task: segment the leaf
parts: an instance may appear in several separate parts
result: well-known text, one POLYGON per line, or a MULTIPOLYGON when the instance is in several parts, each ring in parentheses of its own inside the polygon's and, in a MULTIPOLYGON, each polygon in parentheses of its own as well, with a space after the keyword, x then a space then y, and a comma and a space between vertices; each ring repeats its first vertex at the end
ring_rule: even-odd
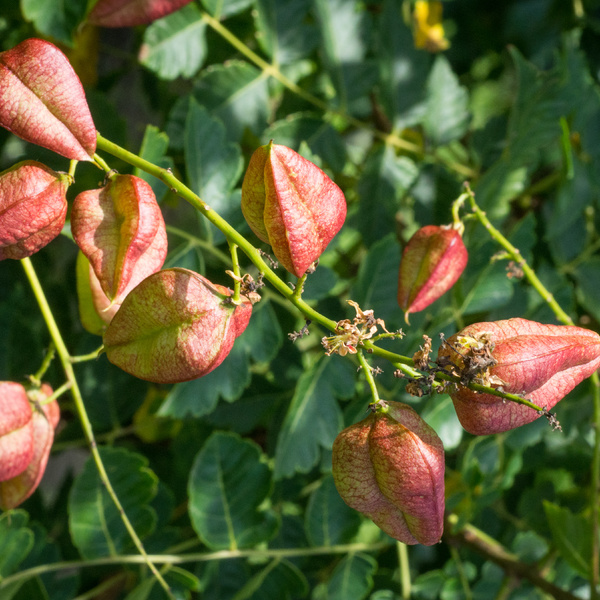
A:
POLYGON ((256 0, 255 20, 258 40, 262 48, 274 64, 285 65, 299 60, 308 56, 318 43, 318 34, 314 26, 308 22, 308 14, 311 4, 309 0, 256 0))
POLYGON ((24 41, 10 50, 0 53, 0 125, 27 141, 44 147, 73 160, 90 161, 96 149, 96 132, 81 83, 65 56, 57 47, 46 41, 33 38, 24 41))
POLYGON ((343 425, 343 420, 336 398, 348 398, 353 394, 354 378, 349 362, 333 357, 326 357, 319 361, 300 376, 294 395, 278 436, 275 457, 275 478, 280 479, 291 476, 298 472, 305 473, 311 470, 318 462, 322 449, 330 450, 334 440, 343 425))
POLYGON ((275 559, 247 582, 234 596, 232 600, 262 600, 266 598, 276 598, 280 600, 290 600, 299 596, 304 596, 310 591, 307 579, 297 566, 287 560, 275 559))
POLYGON ((377 563, 373 557, 365 554, 350 554, 342 559, 335 568, 327 584, 327 600, 362 600, 366 597, 373 587, 373 577, 377 567, 377 563))
POLYGON ((416 180, 419 172, 418 168, 414 161, 404 156, 397 156, 395 151, 390 145, 374 145, 366 160, 358 185, 360 200, 357 225, 363 236, 365 243, 370 245, 381 239, 381 234, 395 218, 400 206, 399 201, 407 192, 416 180))
POLYGON ((191 188, 207 203, 215 210, 220 213, 220 207, 226 204, 242 172, 243 163, 239 145, 226 141, 225 128, 219 119, 210 116, 205 108, 191 97, 186 121, 185 142, 185 160, 191 188))
POLYGON ((461 86, 448 61, 443 55, 439 55, 435 61, 427 82, 427 93, 424 126, 426 134, 436 146, 443 145, 464 135, 468 128, 470 116, 468 107, 469 99, 466 89, 461 86))
POLYGON ((117 304, 122 303, 127 294, 148 276, 158 271, 163 265, 167 252, 167 238, 164 220, 152 188, 143 180, 131 175, 116 175, 102 188, 82 192, 75 198, 71 214, 71 231, 77 244, 88 259, 106 296, 117 304))
POLYGON ((238 141, 247 127, 257 136, 261 134, 265 128, 270 115, 269 108, 271 101, 269 97, 268 80, 260 70, 247 63, 236 60, 232 60, 222 65, 212 65, 203 72, 195 83, 193 95, 197 102, 206 108, 212 116, 221 120, 225 127, 228 139, 238 141))
POLYGON ((218 367, 229 353, 235 340, 247 326, 253 307, 245 296, 238 306, 227 300, 232 292, 223 286, 215 285, 198 273, 177 267, 157 272, 143 280, 126 298, 104 334, 104 348, 108 359, 118 367, 139 378, 159 383, 176 383, 201 377, 218 367))
POLYGON ((277 518, 273 512, 259 508, 271 491, 272 485, 272 474, 258 445, 233 434, 214 432, 197 455, 193 464, 188 485, 190 515, 194 528, 203 542, 213 549, 238 549, 254 546, 271 538, 277 527, 277 518))
POLYGON ((34 535, 32 530, 27 527, 28 521, 28 514, 23 510, 11 510, 0 515, 0 540, 2 540, 2 552, 0 552, 0 577, 4 578, 13 573, 14 573, 33 548, 34 540, 34 535))
POLYGON ((195 4, 190 4, 168 16, 153 23, 144 31, 144 38, 139 53, 139 59, 142 64, 154 72, 162 79, 171 80, 181 76, 187 78, 192 77, 200 68, 205 60, 206 52, 206 41, 205 36, 206 24, 202 19, 200 11, 195 4))
MULTIPOLYGON (((134 547, 129 534, 125 528, 119 513, 100 478, 94 461, 90 457, 75 480, 69 496, 69 525, 73 542, 83 556, 88 559, 125 554, 134 547)), ((157 491, 157 478, 147 465, 147 459, 141 455, 119 448, 100 448, 100 455, 110 481, 120 501, 124 511, 138 535, 142 539, 154 529, 156 517, 149 505, 157 491)))
POLYGON ((235 15, 247 9, 253 4, 253 0, 202 0, 202 3, 208 12, 216 19, 221 19, 235 15))
POLYGON ((554 542, 560 553, 569 565, 585 578, 589 580, 592 553, 591 526, 590 519, 580 515, 575 515, 567 508, 563 508, 544 499, 543 505, 554 542))
POLYGON ((580 303, 595 319, 600 319, 600 257, 593 256, 578 264, 574 270, 573 274, 578 284, 576 290, 577 298, 580 303))
POLYGON ((341 498, 335 486, 332 475, 327 475, 321 481, 321 485, 313 491, 309 499, 305 515, 305 530, 308 539, 313 546, 329 546, 350 543, 357 532, 362 520, 358 512, 350 508, 341 498))
POLYGON ((458 447, 463 437, 464 430, 460 424, 451 400, 449 396, 436 394, 430 397, 421 413, 422 418, 437 432, 443 443, 445 450, 449 451, 458 447))
POLYGON ((376 81, 376 77, 373 66, 366 58, 368 43, 366 34, 368 24, 364 8, 358 7, 353 0, 314 0, 314 11, 318 21, 321 40, 320 47, 323 54, 323 62, 337 93, 336 104, 343 109, 351 106, 353 101, 368 93, 376 81))
POLYGON ((192 0, 170 0, 166 2, 159 0, 97 0, 88 17, 88 21, 93 24, 104 27, 131 27, 148 23, 172 13, 192 0))
POLYGON ((74 33, 85 15, 86 3, 78 0, 20 0, 20 6, 24 19, 33 23, 37 31, 45 37, 51 38, 68 46, 72 46, 74 33))
MULTIPOLYGON (((159 130, 159 128, 149 124, 145 130, 139 153, 140 157, 156 165, 166 169, 173 169, 174 165, 173 160, 167 153, 169 146, 169 139, 166 133, 159 130)), ((160 199, 164 195, 168 188, 164 183, 141 169, 136 167, 133 174, 138 177, 145 180, 152 188, 156 197, 160 199)))

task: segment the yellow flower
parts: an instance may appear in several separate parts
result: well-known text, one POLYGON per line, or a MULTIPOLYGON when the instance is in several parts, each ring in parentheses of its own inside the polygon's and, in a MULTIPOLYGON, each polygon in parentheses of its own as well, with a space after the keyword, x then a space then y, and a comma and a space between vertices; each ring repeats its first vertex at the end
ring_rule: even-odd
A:
POLYGON ((437 52, 445 50, 449 47, 449 41, 445 38, 445 34, 442 22, 442 3, 437 1, 416 0, 413 16, 413 29, 415 48, 425 49, 430 52, 437 52))

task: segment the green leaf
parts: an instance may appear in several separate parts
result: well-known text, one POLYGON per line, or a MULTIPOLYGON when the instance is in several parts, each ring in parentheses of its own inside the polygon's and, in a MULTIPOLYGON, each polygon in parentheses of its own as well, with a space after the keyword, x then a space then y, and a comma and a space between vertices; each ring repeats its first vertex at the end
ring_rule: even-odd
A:
POLYGON ((331 449, 333 442, 343 425, 343 418, 336 398, 348 398, 354 393, 354 377, 353 370, 349 362, 333 356, 323 358, 300 376, 294 395, 278 436, 275 460, 275 475, 276 479, 292 476, 296 472, 306 473, 318 463, 322 449, 331 449))
POLYGON ((241 138, 245 128, 250 129, 255 135, 259 136, 266 126, 269 115, 269 104, 268 81, 262 72, 253 66, 241 61, 233 60, 221 65, 214 65, 205 70, 194 85, 193 97, 213 115, 221 120, 225 126, 228 138, 236 141, 241 138))
POLYGON ((568 509, 545 500, 543 504, 545 513, 552 533, 553 540, 560 553, 570 566, 585 578, 589 580, 592 551, 591 529, 591 520, 581 515, 575 515, 568 509))
POLYGON ((307 21, 308 14, 311 4, 309 0, 256 0, 255 18, 257 33, 257 38, 262 48, 274 63, 280 65, 285 65, 306 57, 314 49, 318 42, 318 36, 315 27, 307 21))
POLYGON ((353 539, 357 532, 362 520, 359 513, 347 506, 338 493, 334 483, 332 475, 327 475, 321 481, 321 485, 313 491, 309 499, 305 515, 305 529, 307 537, 313 546, 330 546, 348 543, 353 539))
POLYGON ((309 590, 307 579, 295 565, 288 561, 279 559, 275 559, 246 583, 233 598, 233 600, 262 600, 268 598, 276 598, 280 600, 290 600, 299 596, 305 596, 309 590))
POLYGON ((377 561, 372 557, 365 554, 350 554, 342 559, 335 568, 327 584, 327 600, 360 600, 364 599, 373 587, 373 576, 377 568, 377 561))
POLYGON ((432 141, 434 145, 443 145, 464 135, 468 128, 470 116, 468 107, 469 99, 466 89, 461 86, 448 61, 445 56, 441 55, 436 58, 427 83, 427 95, 424 125, 426 134, 432 141))
POLYGON ((271 361, 276 357, 282 346, 284 338, 282 330, 271 302, 267 300, 263 300, 253 307, 252 317, 245 331, 236 342, 240 349, 244 348, 253 361, 267 363, 271 361))
MULTIPOLYGON (((239 398, 250 381, 249 363, 247 350, 239 342, 241 337, 234 345, 231 351, 219 367, 202 377, 191 381, 176 384, 171 389, 157 414, 159 416, 183 419, 190 416, 199 417, 212 413, 221 396, 230 402, 239 398)), ((253 317, 248 325, 252 325, 253 317)))
POLYGON ((321 41, 320 45, 323 55, 323 62, 337 94, 336 104, 343 109, 351 108, 352 103, 369 92, 376 81, 376 71, 373 64, 365 58, 368 45, 367 33, 368 29, 367 14, 362 6, 356 4, 355 0, 314 0, 314 9, 320 28, 321 41))
POLYGON ((415 48, 411 29, 398 18, 402 10, 402 0, 384 0, 378 21, 376 50, 378 55, 379 77, 378 95, 394 130, 398 130, 420 123, 425 109, 425 86, 431 60, 429 54, 415 48))
POLYGON ((225 135, 225 127, 219 119, 210 116, 205 108, 191 97, 189 104, 189 108, 186 120, 185 141, 185 156, 186 166, 191 188, 207 203, 219 213, 222 205, 226 204, 242 172, 243 162, 239 146, 227 141, 225 135))
POLYGON ((163 79, 172 80, 180 76, 188 78, 194 75, 200 68, 205 60, 206 52, 206 43, 205 36, 206 24, 202 19, 200 11, 196 5, 192 3, 169 15, 152 23, 144 32, 144 38, 139 54, 139 61, 163 79))
POLYGON ((358 192, 361 200, 357 217, 358 221, 358 227, 366 244, 370 245, 381 239, 381 231, 385 231, 394 220, 399 209, 399 201, 416 180, 419 171, 415 163, 410 158, 397 156, 395 150, 389 145, 374 146, 367 159, 358 184, 358 192))
POLYGON ((45 36, 53 39, 69 46, 73 46, 73 34, 82 21, 86 11, 86 3, 78 0, 21 0, 20 4, 23 17, 28 21, 32 22, 38 32, 45 36))
MULTIPOLYGON (((139 153, 140 157, 156 165, 166 169, 172 169, 174 165, 172 158, 167 155, 169 144, 168 136, 157 127, 152 125, 147 125, 144 134, 139 153)), ((151 175, 139 168, 135 168, 133 174, 143 179, 150 184, 158 200, 164 195, 167 190, 167 186, 155 177, 151 175)))
POLYGON ((258 445, 253 442, 244 440, 235 434, 214 432, 197 456, 192 467, 188 484, 190 517, 195 530, 204 543, 214 549, 236 549, 254 546, 271 538, 277 529, 277 518, 272 511, 258 509, 272 489, 272 474, 258 445))
POLYGON ((251 6, 254 0, 202 0, 202 4, 211 15, 217 19, 222 19, 239 13, 245 10, 251 6))
POLYGON ((573 274, 577 281, 578 285, 576 289, 577 299, 581 304, 596 320, 600 319, 600 257, 594 256, 584 261, 576 267, 573 274))
POLYGON ((27 527, 29 517, 26 511, 19 509, 5 512, 0 515, 0 536, 2 552, 0 552, 0 578, 6 577, 17 570, 19 566, 27 556, 33 547, 34 541, 34 534, 32 530, 27 527))
POLYGON ((460 443, 463 436, 464 430, 460 424, 450 397, 446 395, 433 394, 427 401, 425 407, 420 413, 422 418, 437 432, 443 443, 445 450, 448 451, 455 449, 460 443))
MULTIPOLYGON (((112 556, 125 553, 135 547, 124 525, 120 515, 99 476, 95 463, 90 456, 83 469, 75 480, 69 496, 69 524, 73 542, 83 556, 90 559, 106 556, 112 556)), ((139 537, 143 538, 153 530, 156 519, 155 513, 149 506, 157 490, 157 478, 147 466, 148 461, 144 456, 119 448, 100 448, 100 454, 109 479, 119 499, 126 514, 139 537)))

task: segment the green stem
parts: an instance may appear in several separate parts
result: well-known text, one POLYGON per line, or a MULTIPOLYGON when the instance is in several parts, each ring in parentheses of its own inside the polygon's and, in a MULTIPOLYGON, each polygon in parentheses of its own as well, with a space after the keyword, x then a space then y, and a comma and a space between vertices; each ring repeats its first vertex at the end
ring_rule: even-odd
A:
POLYGON ((74 371, 70 356, 57 325, 30 258, 23 258, 21 262, 46 324, 64 370, 81 424, 100 477, 108 493, 116 507, 126 528, 145 563, 152 572, 169 597, 175 600, 168 585, 153 563, 148 557, 142 543, 127 516, 110 482, 98 450, 92 429, 74 371))
POLYGON ((411 596, 411 582, 410 567, 408 555, 408 548, 406 544, 398 541, 397 544, 398 559, 399 559, 400 574, 401 596, 402 600, 409 600, 411 596))
POLYGON ((358 349, 357 357, 364 373, 371 392, 372 399, 373 399, 372 403, 378 403, 380 400, 376 384, 374 378, 372 370, 370 366, 366 360, 362 351, 358 349))
MULTIPOLYGON (((386 542, 371 543, 362 543, 306 548, 225 550, 206 553, 193 553, 181 555, 146 555, 155 564, 172 565, 244 558, 262 559, 267 558, 289 558, 356 553, 361 552, 377 552, 389 548, 390 544, 386 542)), ((48 573, 106 566, 128 564, 132 565, 145 563, 144 557, 136 555, 124 555, 74 561, 66 561, 32 567, 6 577, 0 581, 0 590, 19 582, 48 573)))

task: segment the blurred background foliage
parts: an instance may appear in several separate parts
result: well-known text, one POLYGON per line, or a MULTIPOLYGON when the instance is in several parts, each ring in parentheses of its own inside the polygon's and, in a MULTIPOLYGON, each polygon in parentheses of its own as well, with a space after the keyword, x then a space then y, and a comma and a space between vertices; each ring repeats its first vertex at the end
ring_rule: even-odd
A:
MULTIPOLYGON (((600 1, 594 0, 510 0, 496 3, 450 0, 437 6, 403 0, 201 0, 147 26, 103 30, 85 24, 86 5, 79 0, 0 0, 0 50, 33 36, 49 39, 64 49, 84 84, 96 126, 103 136, 176 173, 213 208, 256 243, 240 213, 240 184, 252 151, 270 140, 292 147, 324 168, 347 194, 349 219, 307 282, 304 298, 333 320, 352 316, 350 298, 407 335, 387 347, 411 357, 426 333, 436 341, 471 322, 519 316, 548 323, 557 322, 549 307, 524 281, 507 273, 507 263, 481 225, 466 217, 467 270, 451 292, 405 324, 396 300, 398 263, 402 247, 420 225, 450 223, 450 205, 470 180, 480 206, 520 251, 577 325, 600 329, 599 180, 600 148, 600 1)), ((545 419, 505 434, 477 438, 462 431, 448 396, 410 397, 385 361, 372 361, 384 370, 377 380, 382 398, 410 403, 440 434, 447 450, 447 533, 441 545, 408 548, 408 568, 394 541, 342 503, 330 477, 331 444, 340 429, 364 417, 370 393, 351 359, 323 358, 318 328, 294 343, 287 336, 304 325, 302 317, 267 287, 247 329, 221 367, 202 379, 172 386, 154 386, 125 375, 102 358, 77 365, 76 371, 111 480, 149 553, 197 556, 165 574, 178 598, 235 599, 468 599, 597 598, 600 591, 591 589, 593 554, 592 502, 599 501, 591 480, 595 424, 590 384, 584 382, 556 407, 563 433, 552 432, 545 419), (246 549, 247 557, 205 560, 203 552, 246 549)), ((0 587, 2 598, 163 598, 163 593, 141 566, 99 559, 134 551, 90 461, 80 426, 66 395, 61 398, 63 420, 41 490, 16 511, 0 516, 0 576, 5 577, 38 565, 85 559, 87 567, 52 572, 0 587)), ((0 267, 0 379, 20 381, 38 369, 50 341, 19 264, 6 261, 0 267)), ((169 227, 169 266, 185 266, 227 285, 228 254, 223 236, 155 179, 135 171, 153 184, 169 227)), ((72 355, 90 353, 102 341, 84 330, 79 320, 75 279, 76 248, 67 230, 32 259, 72 355)), ((68 161, 0 130, 0 171, 27 157, 67 171, 68 161)), ((102 174, 92 165, 80 164, 69 197, 101 183, 102 174)), ((65 379, 55 363, 46 377, 57 388, 65 379)), ((105 156, 112 168, 128 173, 132 168, 105 156)))

